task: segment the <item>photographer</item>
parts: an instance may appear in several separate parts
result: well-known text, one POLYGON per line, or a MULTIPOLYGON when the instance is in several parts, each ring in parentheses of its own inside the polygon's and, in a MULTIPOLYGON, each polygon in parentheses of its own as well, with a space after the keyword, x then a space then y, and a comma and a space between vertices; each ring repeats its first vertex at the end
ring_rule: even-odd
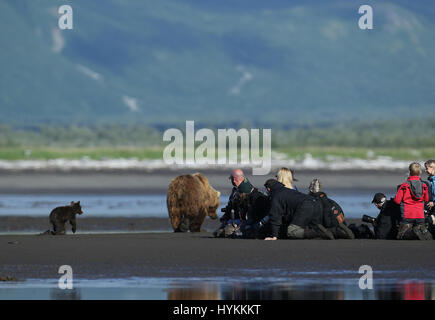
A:
POLYGON ((435 213, 434 207, 435 189, 435 160, 429 160, 425 162, 425 169, 428 176, 429 197, 429 201, 426 205, 426 210, 427 208, 428 213, 433 214, 435 213))
POLYGON ((381 193, 376 193, 372 201, 373 204, 381 211, 375 220, 370 219, 366 218, 369 216, 363 216, 363 221, 372 223, 374 227, 375 235, 375 239, 396 239, 401 216, 400 209, 399 205, 395 203, 393 198, 387 201, 385 195, 381 193))
POLYGON ((355 238, 360 239, 396 239, 398 231, 398 227, 401 217, 400 207, 395 203, 393 197, 388 201, 383 193, 376 193, 372 201, 372 202, 380 211, 376 218, 367 215, 363 215, 362 220, 364 222, 373 225, 374 229, 374 234, 367 225, 363 224, 357 226, 354 224, 348 225, 355 235, 355 238))
POLYGON ((269 236, 264 240, 276 240, 280 237, 284 237, 280 232, 283 228, 287 229, 286 234, 287 238, 292 239, 312 239, 316 238, 334 240, 333 234, 322 225, 322 210, 320 202, 313 197, 301 193, 292 189, 287 188, 281 183, 273 179, 266 180, 265 186, 271 196, 271 202, 269 212, 269 219, 268 223, 270 227, 269 236))
POLYGON ((223 224, 214 232, 215 237, 234 237, 238 238, 245 237, 255 237, 263 225, 256 222, 260 221, 267 214, 268 198, 250 183, 248 179, 244 175, 243 171, 239 169, 234 169, 231 174, 230 178, 233 188, 227 206, 220 210, 224 213, 220 220, 223 224))
POLYGON ((318 179, 313 179, 309 187, 309 195, 315 198, 320 202, 322 209, 323 216, 322 217, 322 225, 332 232, 332 233, 336 239, 355 239, 355 236, 352 231, 348 228, 344 218, 344 214, 343 210, 338 203, 328 197, 326 193, 322 191, 322 182, 318 179))

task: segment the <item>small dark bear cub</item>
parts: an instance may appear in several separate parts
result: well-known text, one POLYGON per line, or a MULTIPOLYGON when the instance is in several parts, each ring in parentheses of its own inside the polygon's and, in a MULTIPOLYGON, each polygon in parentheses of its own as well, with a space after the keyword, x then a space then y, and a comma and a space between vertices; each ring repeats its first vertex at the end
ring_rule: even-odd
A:
POLYGON ((54 235, 63 235, 66 233, 65 228, 65 223, 69 221, 72 227, 72 232, 75 233, 77 229, 76 218, 77 214, 81 215, 83 212, 80 203, 80 201, 76 202, 72 201, 69 206, 64 206, 58 207, 52 210, 49 217, 51 223, 53 227, 53 231, 49 231, 45 232, 54 235))

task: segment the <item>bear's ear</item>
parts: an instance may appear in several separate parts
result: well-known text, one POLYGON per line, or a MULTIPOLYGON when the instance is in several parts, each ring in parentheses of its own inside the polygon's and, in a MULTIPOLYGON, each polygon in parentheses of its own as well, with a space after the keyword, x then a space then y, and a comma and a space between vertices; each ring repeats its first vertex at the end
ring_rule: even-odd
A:
POLYGON ((80 205, 80 201, 79 200, 76 204, 80 205))
POLYGON ((70 205, 73 206, 74 205, 74 201, 72 201, 70 205))

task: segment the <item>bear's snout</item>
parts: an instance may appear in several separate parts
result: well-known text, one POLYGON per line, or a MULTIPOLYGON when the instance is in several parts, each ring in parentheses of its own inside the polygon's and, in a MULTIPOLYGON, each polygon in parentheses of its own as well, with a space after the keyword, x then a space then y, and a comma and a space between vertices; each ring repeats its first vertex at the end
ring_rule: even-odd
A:
POLYGON ((209 217, 214 220, 218 218, 218 216, 216 212, 211 214, 210 213, 209 217))

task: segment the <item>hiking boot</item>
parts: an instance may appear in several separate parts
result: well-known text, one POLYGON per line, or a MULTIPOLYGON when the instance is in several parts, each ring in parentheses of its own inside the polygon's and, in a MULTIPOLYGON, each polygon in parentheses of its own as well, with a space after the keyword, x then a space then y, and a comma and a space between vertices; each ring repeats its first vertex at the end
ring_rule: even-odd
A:
POLYGON ((224 228, 220 228, 222 227, 219 228, 213 232, 213 236, 216 238, 219 238, 224 237, 224 228))
POLYGON ((234 225, 230 223, 231 224, 227 224, 224 230, 225 239, 226 238, 237 238, 242 237, 242 234, 238 225, 234 225))
POLYGON ((410 240, 415 238, 413 237, 417 235, 411 230, 413 229, 413 225, 408 223, 401 223, 398 230, 397 239, 400 240, 410 240))
POLYGON ((341 223, 336 227, 334 228, 330 228, 331 231, 336 239, 355 239, 355 235, 354 234, 345 224, 341 223))
POLYGON ((367 225, 363 224, 357 226, 354 224, 350 224, 348 227, 352 232, 354 235, 356 239, 374 239, 375 237, 374 233, 373 233, 367 225))
POLYGON ((213 236, 216 238, 219 238, 224 237, 225 227, 226 226, 225 222, 223 222, 218 229, 213 232, 213 236))
POLYGON ((425 225, 418 225, 413 227, 413 231, 419 240, 433 240, 431 233, 430 233, 425 225))
POLYGON ((321 239, 332 240, 334 240, 335 239, 333 233, 325 228, 323 225, 319 224, 313 226, 313 230, 316 231, 316 232, 321 239))

